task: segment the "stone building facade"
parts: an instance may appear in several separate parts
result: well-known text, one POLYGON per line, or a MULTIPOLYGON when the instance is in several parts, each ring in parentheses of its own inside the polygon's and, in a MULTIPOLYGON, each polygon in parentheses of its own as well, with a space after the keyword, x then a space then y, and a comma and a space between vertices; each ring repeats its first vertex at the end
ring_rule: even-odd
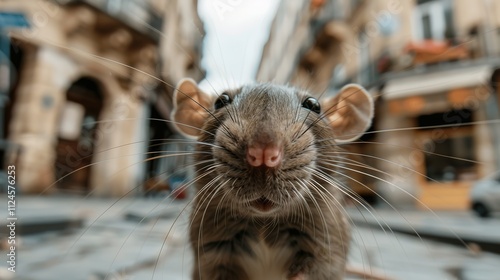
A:
POLYGON ((25 1, 7 0, 0 3, 1 11, 23 14, 30 23, 29 28, 7 30, 11 40, 12 84, 6 122, 9 141, 20 147, 16 152, 10 151, 7 160, 16 164, 20 191, 27 193, 47 193, 59 187, 68 190, 76 190, 103 196, 119 196, 137 192, 145 178, 145 160, 149 142, 149 120, 152 109, 161 113, 160 118, 168 118, 170 99, 173 87, 180 77, 190 76, 198 80, 205 74, 199 68, 201 44, 203 28, 197 14, 197 1, 124 1, 102 0, 75 1, 67 0, 53 1, 41 0, 25 1))
MULTIPOLYGON (((360 141, 346 148, 358 154, 352 158, 382 172, 376 172, 367 168, 360 170, 366 174, 354 172, 348 173, 362 184, 350 184, 360 195, 396 205, 438 209, 464 209, 469 207, 469 191, 474 182, 496 171, 500 166, 500 128, 496 123, 499 118, 499 94, 498 83, 500 63, 500 4, 495 1, 435 0, 397 0, 351 1, 303 1, 310 9, 302 9, 294 27, 296 36, 283 40, 282 34, 272 33, 265 47, 257 78, 261 81, 289 82, 294 85, 307 88, 318 94, 334 94, 342 85, 352 82, 361 84, 371 92, 376 100, 376 115, 373 126, 360 141), (334 5, 339 15, 323 21, 316 20, 311 14, 318 14, 330 5, 334 5), (298 39, 297 34, 309 33, 309 39, 298 39), (289 64, 278 64, 283 60, 289 64)), ((272 30, 287 28, 284 19, 287 8, 294 5, 283 0, 272 30)))

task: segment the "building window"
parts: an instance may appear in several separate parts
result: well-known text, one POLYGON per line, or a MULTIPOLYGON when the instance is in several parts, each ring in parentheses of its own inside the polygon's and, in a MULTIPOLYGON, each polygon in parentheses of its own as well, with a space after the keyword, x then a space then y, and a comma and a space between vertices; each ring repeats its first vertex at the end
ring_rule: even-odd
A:
POLYGON ((425 165, 427 181, 449 182, 458 181, 468 181, 477 179, 476 164, 472 161, 475 161, 474 144, 474 138, 470 135, 463 135, 449 138, 425 145, 426 149, 425 160, 425 165))
POLYGON ((424 1, 419 1, 414 11, 414 37, 418 40, 437 40, 452 39, 455 37, 455 33, 453 21, 452 2, 448 0, 428 0, 424 1))
POLYGON ((432 39, 432 32, 431 19, 430 15, 426 14, 425 13, 422 17, 422 23, 423 35, 423 39, 432 39))
POLYGON ((472 122, 473 112, 467 109, 455 110, 449 112, 418 116, 417 121, 419 127, 424 128, 425 140, 423 145, 424 157, 424 165, 427 182, 441 182, 468 181, 477 179, 477 171, 475 149, 475 142, 472 129, 455 127, 441 128, 437 131, 433 128, 453 124, 464 124, 472 122))
POLYGON ((423 128, 430 127, 430 128, 438 126, 446 126, 453 125, 466 124, 472 122, 472 116, 473 114, 471 110, 467 109, 463 109, 459 110, 453 110, 448 112, 444 112, 425 115, 420 115, 417 119, 418 126, 423 128))

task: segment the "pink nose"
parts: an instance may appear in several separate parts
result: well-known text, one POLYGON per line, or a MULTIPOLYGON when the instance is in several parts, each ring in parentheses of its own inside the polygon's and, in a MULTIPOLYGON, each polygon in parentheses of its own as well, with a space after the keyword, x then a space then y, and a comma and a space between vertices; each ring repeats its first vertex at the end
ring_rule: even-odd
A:
POLYGON ((248 147, 246 159, 251 166, 258 167, 262 165, 269 167, 276 167, 281 163, 282 159, 282 155, 281 148, 277 146, 267 145, 264 148, 252 146, 248 147))

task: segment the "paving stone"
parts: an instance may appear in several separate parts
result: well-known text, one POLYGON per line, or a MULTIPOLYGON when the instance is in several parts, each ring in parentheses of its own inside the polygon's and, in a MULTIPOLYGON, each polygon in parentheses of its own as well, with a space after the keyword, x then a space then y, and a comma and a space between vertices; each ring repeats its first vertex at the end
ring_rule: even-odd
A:
MULTIPOLYGON (((82 203, 81 198, 71 198, 63 200, 59 198, 31 198, 24 201, 23 205, 30 205, 20 215, 27 218, 31 215, 56 214, 52 208, 46 208, 48 204, 57 207, 59 212, 86 218, 83 228, 68 232, 54 232, 24 237, 18 252, 18 271, 13 279, 42 280, 66 279, 85 280, 152 279, 189 280, 193 257, 187 241, 188 211, 176 221, 175 211, 181 211, 186 204, 175 202, 161 202, 157 200, 141 199, 122 200, 85 198, 82 203), (137 218, 130 219, 130 213, 137 218)), ((374 270, 390 279, 484 279, 493 280, 500 279, 500 255, 482 252, 472 252, 463 248, 382 230, 376 227, 361 227, 357 222, 353 227, 353 238, 350 250, 349 263, 368 272, 374 270)), ((462 214, 450 213, 448 217, 444 214, 443 219, 454 228, 464 227, 463 231, 479 235, 459 223, 460 218, 465 223, 483 223, 468 218, 462 214)), ((408 221, 417 226, 431 226, 436 227, 434 219, 418 213, 406 212, 408 221)), ((407 223, 404 219, 397 220, 396 216, 380 210, 382 217, 392 226, 407 223)), ((496 228, 496 221, 490 221, 474 229, 479 230, 496 228)), ((346 279, 364 279, 349 274, 346 279)), ((0 279, 13 276, 0 274, 0 279)), ((360 218, 353 214, 353 220, 360 218)))
POLYGON ((482 219, 475 216, 470 211, 447 211, 435 212, 420 210, 406 210, 399 212, 389 209, 376 209, 375 212, 369 213, 365 210, 350 208, 348 212, 353 222, 359 226, 368 226, 376 229, 381 227, 388 231, 392 230, 397 232, 420 236, 465 247, 466 243, 474 243, 486 250, 500 254, 500 249, 500 218, 482 219))

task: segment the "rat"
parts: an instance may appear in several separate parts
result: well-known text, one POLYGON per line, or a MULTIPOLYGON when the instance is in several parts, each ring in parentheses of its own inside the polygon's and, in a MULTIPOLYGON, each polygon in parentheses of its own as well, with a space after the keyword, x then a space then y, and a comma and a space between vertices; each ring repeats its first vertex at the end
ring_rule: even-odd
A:
POLYGON ((344 198, 348 191, 342 183, 336 165, 340 164, 339 145, 358 139, 370 126, 374 111, 372 96, 357 84, 346 85, 333 97, 317 99, 307 91, 296 88, 268 83, 258 83, 246 85, 217 94, 205 93, 192 79, 183 79, 177 86, 174 96, 174 107, 171 117, 177 130, 186 136, 196 140, 195 167, 196 175, 194 182, 196 193, 190 218, 189 239, 194 255, 192 279, 229 280, 279 279, 294 280, 332 280, 343 279, 350 238, 350 225, 343 207, 344 198))

